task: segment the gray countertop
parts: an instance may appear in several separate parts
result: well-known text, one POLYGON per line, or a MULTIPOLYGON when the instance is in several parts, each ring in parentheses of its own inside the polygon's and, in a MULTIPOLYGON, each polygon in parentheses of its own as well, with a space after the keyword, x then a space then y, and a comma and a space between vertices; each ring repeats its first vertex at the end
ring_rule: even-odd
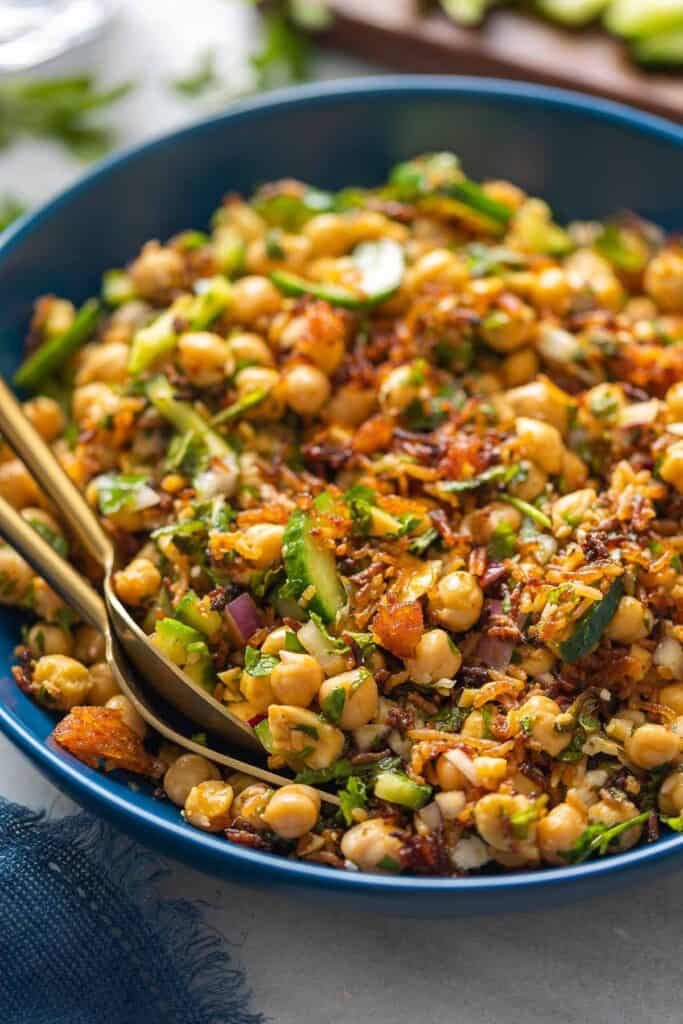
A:
MULTIPOLYGON (((304 897, 251 891, 206 877, 169 862, 168 893, 206 900, 211 920, 232 942, 235 956, 245 964, 257 1008, 279 1024, 358 1024, 362 1022, 490 1024, 570 1024, 589 1021, 601 1024, 672 1024, 682 1020, 677 981, 679 914, 683 915, 683 869, 659 880, 586 902, 553 910, 468 919, 441 920, 386 918, 309 904, 304 897)), ((168 78, 187 71, 200 51, 219 42, 219 58, 233 86, 245 82, 251 16, 238 0, 145 0, 145 4, 127 0, 121 19, 108 36, 61 67, 94 67, 110 82, 134 78, 142 84, 113 115, 123 143, 166 131, 205 112, 210 106, 179 100, 164 84, 168 78)), ((82 170, 57 147, 25 142, 0 157, 0 183, 37 202, 74 179, 82 170)), ((36 773, 29 763, 0 736, 0 794, 58 815, 74 807, 36 773)), ((324 77, 368 69, 351 61, 325 59, 318 71, 324 77)))

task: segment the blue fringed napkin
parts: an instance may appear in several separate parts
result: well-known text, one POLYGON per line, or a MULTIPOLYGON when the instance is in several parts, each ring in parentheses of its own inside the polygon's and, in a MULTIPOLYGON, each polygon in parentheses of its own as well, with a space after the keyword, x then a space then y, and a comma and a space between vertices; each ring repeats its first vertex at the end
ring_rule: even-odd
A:
POLYGON ((264 1024, 264 1018, 250 1011, 245 977, 232 963, 225 942, 202 923, 199 907, 186 901, 159 900, 155 887, 163 873, 156 859, 109 827, 82 813, 53 822, 20 806, 0 800, 0 1018, 3 1024, 264 1024))

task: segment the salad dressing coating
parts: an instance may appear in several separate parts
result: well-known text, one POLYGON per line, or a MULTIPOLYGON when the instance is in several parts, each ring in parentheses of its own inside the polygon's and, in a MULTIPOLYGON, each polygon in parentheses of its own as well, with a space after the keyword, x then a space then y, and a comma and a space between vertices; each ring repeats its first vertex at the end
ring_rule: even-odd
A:
MULTIPOLYGON (((255 729, 273 769, 291 774, 292 784, 277 792, 147 736, 107 674, 99 641, 9 547, 0 547, 0 601, 31 609, 37 618, 18 649, 17 684, 63 717, 55 738, 88 764, 119 765, 159 778, 189 824, 243 845, 347 869, 444 875, 565 865, 627 849, 683 824, 683 248, 634 215, 562 227, 545 202, 504 181, 473 182, 452 154, 437 152, 398 165, 386 185, 331 194, 290 179, 263 186, 249 199, 228 195, 207 232, 187 230, 165 243, 150 240, 126 268, 104 274, 102 298, 80 308, 52 295, 38 299, 18 382, 33 393, 25 410, 101 518, 120 554, 115 590, 160 650, 255 729), (314 785, 337 790, 341 811, 322 806, 314 785)), ((0 492, 63 554, 97 578, 20 462, 4 447, 0 453, 0 492)))

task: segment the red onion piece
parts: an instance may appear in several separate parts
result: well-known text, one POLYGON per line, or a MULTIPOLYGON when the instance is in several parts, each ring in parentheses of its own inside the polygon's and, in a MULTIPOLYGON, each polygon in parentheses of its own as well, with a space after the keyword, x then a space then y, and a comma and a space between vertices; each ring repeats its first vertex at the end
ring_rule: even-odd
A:
POLYGON ((243 593, 233 600, 229 602, 226 608, 231 617, 238 635, 242 643, 246 643, 249 638, 261 627, 262 623, 261 613, 248 593, 243 593))
POLYGON ((482 637, 479 642, 476 652, 476 656, 488 667, 500 670, 507 668, 510 663, 513 650, 515 645, 513 641, 505 640, 494 637, 482 637))
POLYGON ((247 723, 251 728, 254 728, 268 717, 266 713, 261 713, 248 720, 247 723))

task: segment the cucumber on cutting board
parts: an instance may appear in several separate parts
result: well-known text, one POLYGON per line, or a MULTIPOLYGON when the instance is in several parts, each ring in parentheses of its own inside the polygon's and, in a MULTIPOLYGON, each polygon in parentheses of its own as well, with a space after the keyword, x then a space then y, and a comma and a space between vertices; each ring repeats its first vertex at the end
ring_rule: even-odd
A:
POLYGON ((299 600, 309 588, 312 596, 305 603, 307 611, 319 614, 325 623, 332 623, 346 602, 346 594, 337 571, 335 559, 331 551, 322 545, 313 532, 313 519, 302 510, 297 509, 291 515, 286 528, 283 541, 283 557, 290 593, 299 600))

